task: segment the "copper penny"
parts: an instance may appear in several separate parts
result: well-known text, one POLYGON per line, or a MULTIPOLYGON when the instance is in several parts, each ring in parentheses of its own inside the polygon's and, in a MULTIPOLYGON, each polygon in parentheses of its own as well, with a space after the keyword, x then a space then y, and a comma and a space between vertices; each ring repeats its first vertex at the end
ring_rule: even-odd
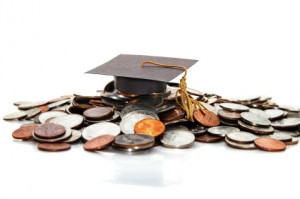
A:
POLYGON ((113 113, 113 108, 109 107, 94 107, 96 108, 91 108, 86 110, 86 111, 83 112, 83 114, 86 118, 93 119, 100 119, 108 117, 112 115, 113 113))
POLYGON ((83 147, 84 147, 85 150, 90 151, 95 151, 100 150, 108 146, 113 142, 115 137, 111 135, 103 135, 94 138, 86 142, 83 147))
POLYGON ((58 151, 62 151, 69 150, 71 147, 71 145, 67 143, 39 143, 38 145, 38 149, 45 151, 55 152, 58 151))
POLYGON ((263 150, 269 151, 272 152, 281 151, 285 150, 286 146, 286 144, 284 142, 277 140, 273 138, 267 137, 262 137, 254 140, 255 145, 259 148, 263 150))
POLYGON ((145 134, 150 135, 154 137, 156 137, 162 134, 165 130, 165 126, 160 120, 149 118, 145 119, 144 119, 135 124, 134 129, 135 133, 140 134, 145 134))
POLYGON ((240 119, 241 117, 240 113, 238 112, 233 112, 222 109, 218 111, 218 116, 227 120, 231 120, 235 121, 240 119))
POLYGON ((201 142, 208 143, 217 142, 223 140, 223 137, 219 136, 215 136, 207 134, 203 134, 205 135, 197 136, 195 139, 196 141, 201 142))
POLYGON ((34 131, 37 127, 36 123, 31 125, 21 126, 19 129, 15 130, 12 134, 13 138, 18 139, 27 140, 32 138, 32 135, 34 131))
POLYGON ((65 134, 65 128, 61 125, 49 123, 48 123, 41 125, 35 129, 34 133, 37 137, 46 139, 50 139, 59 137, 65 134))
POLYGON ((160 120, 164 122, 168 122, 170 121, 177 120, 183 117, 185 113, 184 112, 181 108, 176 108, 172 109, 168 111, 161 113, 159 115, 160 120))
POLYGON ((36 107, 40 109, 41 113, 47 112, 49 109, 50 108, 46 105, 42 106, 36 107))
POLYGON ((207 127, 211 127, 218 126, 220 123, 220 121, 217 115, 212 112, 208 110, 201 110, 203 111, 198 110, 194 112, 194 118, 202 125, 207 127))

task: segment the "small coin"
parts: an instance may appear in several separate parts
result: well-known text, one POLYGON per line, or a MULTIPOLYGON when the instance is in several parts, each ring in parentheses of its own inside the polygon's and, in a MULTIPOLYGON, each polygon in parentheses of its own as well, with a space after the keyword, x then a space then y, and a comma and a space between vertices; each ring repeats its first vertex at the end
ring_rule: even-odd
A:
POLYGON ((259 115, 265 118, 268 118, 269 120, 270 116, 267 112, 266 112, 262 110, 254 108, 250 108, 252 109, 249 109, 249 112, 259 115))
POLYGON ((80 140, 81 138, 81 133, 82 135, 81 131, 75 130, 72 129, 72 133, 70 137, 67 139, 63 141, 66 143, 74 143, 80 140))
POLYGON ((287 142, 292 140, 292 136, 288 135, 289 134, 279 133, 272 133, 274 134, 270 135, 270 137, 281 141, 287 142))
POLYGON ((160 120, 164 121, 162 122, 167 122, 180 119, 184 117, 185 113, 182 109, 177 107, 177 108, 172 109, 168 111, 164 112, 160 114, 159 115, 160 120))
POLYGON ((188 122, 189 120, 185 118, 181 118, 181 119, 171 121, 163 123, 166 125, 176 124, 188 122))
MULTIPOLYGON (((134 152, 150 149, 155 145, 155 142, 151 142, 153 143, 142 145, 127 147, 125 147, 119 146, 114 143, 112 143, 112 145, 113 149, 120 150, 118 151, 134 152)), ((132 135, 134 134, 130 134, 128 135, 132 135)))
POLYGON ((300 118, 283 118, 285 119, 278 120, 273 122, 272 125, 274 127, 280 129, 289 129, 298 127, 300 124, 300 118))
POLYGON ((141 146, 151 144, 151 145, 154 144, 155 141, 153 136, 148 135, 144 134, 123 134, 115 137, 114 143, 116 146, 128 148, 139 146, 141 146))
POLYGON ((48 111, 50 112, 46 112, 42 113, 38 116, 39 122, 43 124, 47 122, 46 121, 50 118, 53 118, 66 115, 68 114, 60 111, 48 111))
POLYGON ((232 103, 221 103, 220 105, 223 109, 234 112, 244 112, 249 110, 250 109, 246 106, 240 104, 232 103))
POLYGON ((113 108, 109 107, 94 107, 96 108, 91 108, 84 111, 83 114, 86 118, 93 120, 102 119, 110 116, 113 115, 113 108))
POLYGON ((65 134, 59 137, 50 139, 47 138, 47 139, 37 137, 35 134, 34 132, 32 136, 34 140, 42 143, 54 143, 61 142, 68 139, 72 134, 72 130, 70 129, 66 129, 66 130, 65 134))
POLYGON ((120 114, 121 118, 123 118, 128 114, 132 112, 138 111, 150 114, 156 114, 156 109, 153 107, 147 104, 144 104, 137 103, 128 105, 124 108, 123 108, 120 114))
POLYGON ((46 105, 41 106, 37 107, 38 108, 39 108, 41 113, 47 112, 49 109, 50 108, 46 105))
POLYGON ((238 122, 238 126, 245 130, 253 132, 257 134, 265 135, 270 134, 274 132, 274 128, 270 126, 271 127, 259 127, 253 126, 243 122, 244 121, 239 120, 238 122))
POLYGON ((253 143, 254 141, 254 140, 258 137, 253 134, 248 132, 241 131, 239 132, 235 132, 227 134, 226 137, 231 141, 238 143, 246 144, 249 143, 253 143))
POLYGON ((40 106, 42 106, 48 103, 44 101, 38 101, 36 102, 30 102, 24 103, 19 105, 18 108, 21 110, 26 110, 34 108, 40 106))
POLYGON ((20 104, 29 103, 29 101, 17 101, 13 102, 14 107, 15 106, 19 106, 20 104))
POLYGON ((201 142, 208 143, 217 142, 223 140, 223 137, 219 136, 216 136, 208 134, 203 134, 205 135, 197 136, 195 139, 196 141, 201 142))
POLYGON ((246 149, 244 150, 251 149, 257 149, 257 148, 254 143, 239 143, 231 141, 230 139, 226 137, 225 140, 225 142, 228 146, 239 149, 246 149))
POLYGON ((51 109, 64 105, 70 103, 70 99, 64 99, 66 100, 62 100, 48 104, 48 107, 51 109))
POLYGON ((12 113, 4 116, 3 119, 8 121, 9 120, 18 120, 16 119, 20 120, 26 118, 27 114, 26 112, 14 112, 16 113, 12 113))
POLYGON ((129 101, 129 104, 137 103, 141 103, 149 105, 153 107, 158 107, 162 105, 164 101, 163 98, 164 97, 156 96, 152 96, 146 95, 148 96, 139 96, 129 101))
POLYGON ((238 127, 237 121, 222 119, 220 119, 221 124, 228 126, 237 127, 238 127))
POLYGON ((244 112, 242 113, 241 114, 241 119, 245 122, 251 125, 259 127, 269 127, 271 124, 270 120, 257 114, 249 112, 244 112))
POLYGON ((293 137, 291 141, 285 141, 285 144, 288 145, 293 145, 298 144, 299 140, 297 139, 299 138, 293 137))
POLYGON ((97 151, 107 147, 108 146, 114 141, 115 137, 111 135, 103 135, 94 138, 86 142, 83 147, 84 147, 85 150, 90 151, 97 151))
POLYGON ((42 111, 38 108, 32 108, 34 109, 30 109, 26 111, 27 115, 27 117, 25 118, 29 119, 34 117, 40 113, 42 111))
POLYGON ((218 126, 220 123, 220 121, 217 115, 212 112, 208 110, 201 110, 203 111, 198 110, 194 112, 194 117, 197 121, 198 122, 202 125, 206 127, 211 127, 218 126))
POLYGON ((39 126, 35 129, 34 134, 38 137, 44 139, 50 139, 59 137, 65 134, 66 130, 62 125, 48 123, 39 126))
POLYGON ((80 126, 83 122, 83 120, 84 120, 82 116, 77 114, 68 114, 70 115, 65 115, 57 117, 54 118, 49 121, 49 123, 58 124, 64 126, 66 128, 76 128, 80 126))
POLYGON ((161 139, 161 144, 162 142, 163 146, 170 148, 184 148, 191 147, 195 139, 195 136, 191 132, 180 129, 176 129, 178 130, 173 130, 167 131, 165 132, 161 139))
POLYGON ((269 115, 269 119, 272 120, 274 120, 282 118, 284 115, 284 111, 283 111, 279 109, 268 109, 264 111, 269 115))
POLYGON ((154 137, 156 137, 162 134, 165 130, 165 126, 160 120, 149 118, 148 118, 140 121, 135 124, 134 129, 135 133, 140 134, 145 134, 150 135, 154 137))
POLYGON ((67 143, 41 143, 39 144, 38 145, 38 149, 45 151, 55 152, 69 150, 71 147, 71 145, 67 143))
POLYGON ((22 126, 16 130, 12 133, 13 138, 18 139, 27 140, 32 138, 32 135, 34 131, 37 127, 38 126, 34 124, 32 125, 22 126))
POLYGON ((235 121, 240 119, 241 117, 241 116, 239 112, 235 112, 227 111, 223 109, 222 109, 218 111, 218 116, 227 120, 231 120, 235 121))
POLYGON ((299 107, 289 106, 281 105, 283 106, 279 106, 279 108, 286 111, 295 112, 300 112, 300 108, 299 107))
POLYGON ((298 137, 300 134, 300 133, 298 129, 288 130, 278 129, 274 129, 274 133, 280 133, 287 134, 293 137, 298 137))
POLYGON ((212 127, 207 130, 210 134, 219 136, 224 137, 228 134, 235 132, 239 132, 240 130, 239 128, 227 126, 215 126, 217 127, 212 127))
POLYGON ((49 104, 54 103, 59 101, 68 100, 69 100, 73 97, 75 96, 71 95, 65 95, 67 96, 62 96, 58 98, 53 99, 48 101, 49 104))
POLYGON ((121 131, 119 126, 116 124, 109 122, 99 122, 99 123, 91 125, 85 128, 82 133, 82 136, 84 140, 88 140, 87 141, 99 136, 104 135, 110 135, 115 136, 119 135, 121 131))
POLYGON ((281 151, 285 150, 286 146, 286 144, 284 142, 277 140, 273 138, 267 137, 263 137, 255 139, 254 144, 259 148, 263 150, 272 152, 281 151))

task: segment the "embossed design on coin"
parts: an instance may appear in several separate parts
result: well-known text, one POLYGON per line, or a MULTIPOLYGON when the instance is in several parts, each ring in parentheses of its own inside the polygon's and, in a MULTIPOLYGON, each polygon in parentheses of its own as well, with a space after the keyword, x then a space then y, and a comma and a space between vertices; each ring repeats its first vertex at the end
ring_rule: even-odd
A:
POLYGON ((216 116, 213 112, 206 110, 201 110, 203 111, 198 110, 194 112, 194 117, 198 122, 204 126, 208 127, 212 127, 217 126, 220 124, 220 121, 217 115, 216 116))
POLYGON ((185 148, 190 147, 193 143, 195 139, 195 136, 191 132, 180 129, 176 130, 174 130, 166 131, 162 138, 161 139, 163 146, 170 148, 185 148))
POLYGON ((257 114, 256 114, 249 112, 245 112, 241 113, 241 119, 245 122, 251 125, 261 127, 269 127, 271 124, 270 120, 257 114))

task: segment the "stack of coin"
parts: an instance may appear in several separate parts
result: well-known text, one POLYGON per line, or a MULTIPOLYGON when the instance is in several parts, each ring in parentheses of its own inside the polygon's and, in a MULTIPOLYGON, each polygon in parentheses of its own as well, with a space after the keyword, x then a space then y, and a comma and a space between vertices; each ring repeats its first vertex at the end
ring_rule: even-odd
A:
POLYGON ((246 106, 241 104, 235 103, 222 103, 221 102, 220 107, 223 108, 218 111, 218 116, 220 117, 222 125, 223 124, 229 126, 238 126, 237 122, 240 120, 241 116, 241 112, 244 112, 249 110, 250 109, 246 106))

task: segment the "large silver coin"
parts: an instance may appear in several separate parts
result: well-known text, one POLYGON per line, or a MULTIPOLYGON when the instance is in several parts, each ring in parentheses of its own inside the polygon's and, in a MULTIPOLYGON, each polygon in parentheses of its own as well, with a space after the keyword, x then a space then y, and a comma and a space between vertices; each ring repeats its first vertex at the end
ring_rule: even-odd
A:
POLYGON ((220 106, 224 109, 229 111, 238 112, 244 112, 249 110, 250 109, 246 106, 240 104, 232 103, 221 103, 220 106))
POLYGON ((22 119, 26 118, 27 114, 26 112, 14 112, 16 113, 11 113, 7 115, 6 115, 2 118, 5 120, 9 120, 22 119))
POLYGON ((281 129, 286 129, 295 128, 299 126, 300 124, 300 118, 286 118, 276 121, 275 120, 272 124, 273 127, 281 129))
POLYGON ((69 114, 59 111, 48 111, 50 112, 45 112, 40 114, 38 117, 40 123, 44 124, 48 119, 57 117, 67 115, 69 114))
POLYGON ((288 135, 289 134, 279 133, 275 133, 271 135, 270 136, 270 137, 281 141, 287 141, 287 142, 292 140, 292 136, 288 135))
POLYGON ((240 143, 234 142, 229 139, 226 136, 225 141, 225 142, 228 146, 239 149, 246 149, 244 150, 256 149, 256 147, 254 143, 250 143, 246 144, 244 143, 240 143))
POLYGON ((286 111, 295 112, 300 112, 300 108, 299 107, 287 106, 279 106, 279 108, 286 111))
POLYGON ((235 132, 227 134, 227 138, 234 142, 241 143, 253 143, 256 138, 259 138, 253 134, 248 132, 241 131, 239 132, 235 132))
POLYGON ((109 122, 99 122, 99 123, 91 125, 87 127, 83 130, 82 135, 83 139, 87 141, 92 139, 98 136, 105 135, 110 135, 115 136, 119 135, 121 131, 119 126, 116 124, 109 122))
POLYGON ((126 115, 126 117, 122 118, 121 123, 120 121, 120 125, 121 131, 125 134, 134 134, 134 128, 135 124, 144 119, 149 118, 158 119, 158 117, 154 117, 156 116, 146 114, 139 111, 135 111, 126 115))
POLYGON ((39 142, 43 142, 50 143, 60 142, 66 140, 70 137, 71 137, 72 133, 72 130, 70 128, 66 128, 66 130, 65 134, 59 137, 51 139, 45 139, 37 137, 33 132, 33 139, 39 142))
MULTIPOLYGON (((112 144, 112 148, 120 151, 133 152, 141 151, 144 150, 152 148, 155 144, 155 142, 152 143, 143 145, 134 146, 130 147, 123 147, 119 146, 114 143, 112 144)), ((135 135, 133 134, 127 134, 130 135, 135 135)))
POLYGON ((239 132, 240 130, 239 128, 228 126, 218 126, 214 127, 208 128, 207 132, 213 135, 215 135, 225 137, 227 134, 235 132, 239 132))
POLYGON ((175 130, 166 131, 161 139, 161 144, 162 142, 163 146, 170 148, 184 148, 191 147, 195 139, 195 135, 190 132, 185 130, 179 129, 175 130))
POLYGON ((285 112, 279 109, 268 109, 264 111, 269 115, 269 119, 272 120, 278 119, 283 117, 285 112))
POLYGON ((156 111, 154 107, 147 104, 146 104, 134 103, 136 104, 132 104, 128 105, 122 109, 121 113, 120 114, 121 118, 124 118, 127 114, 132 112, 137 111, 145 112, 151 114, 156 114, 156 111))
POLYGON ((274 133, 282 133, 287 134, 293 137, 297 137, 300 136, 300 133, 298 129, 290 130, 276 129, 275 128, 274 133))
POLYGON ((66 143, 73 143, 78 141, 79 140, 80 140, 82 132, 81 134, 81 131, 77 130, 72 130, 72 135, 66 140, 63 141, 66 143))
POLYGON ((269 119, 270 117, 270 115, 266 112, 262 110, 258 109, 251 108, 250 110, 249 108, 249 112, 256 114, 269 119))
POLYGON ((57 117, 54 118, 49 121, 49 123, 58 124, 64 126, 66 128, 74 128, 78 127, 82 124, 84 119, 83 116, 76 114, 71 114, 69 115, 65 115, 57 117))
POLYGON ((116 136, 115 141, 114 139, 114 144, 117 146, 122 147, 135 148, 133 147, 140 146, 150 144, 154 144, 154 137, 150 136, 151 135, 141 134, 124 134, 116 136))
POLYGON ((274 132, 274 128, 270 126, 271 127, 259 127, 253 126, 243 122, 244 121, 239 120, 238 123, 239 127, 241 127, 241 128, 246 130, 249 131, 253 132, 257 134, 264 135, 270 134, 274 132))
POLYGON ((131 104, 135 103, 146 104, 153 107, 158 107, 163 104, 164 101, 162 97, 158 96, 140 96, 138 97, 137 97, 129 101, 130 105, 131 104))
POLYGON ((24 103, 19 105, 18 108, 21 110, 26 110, 34 108, 40 106, 47 104, 47 102, 45 101, 40 101, 36 102, 30 102, 24 103))
POLYGON ((251 125, 259 127, 269 127, 271 124, 270 120, 267 118, 260 116, 260 115, 249 112, 244 112, 242 113, 241 114, 241 119, 245 122, 251 125))

